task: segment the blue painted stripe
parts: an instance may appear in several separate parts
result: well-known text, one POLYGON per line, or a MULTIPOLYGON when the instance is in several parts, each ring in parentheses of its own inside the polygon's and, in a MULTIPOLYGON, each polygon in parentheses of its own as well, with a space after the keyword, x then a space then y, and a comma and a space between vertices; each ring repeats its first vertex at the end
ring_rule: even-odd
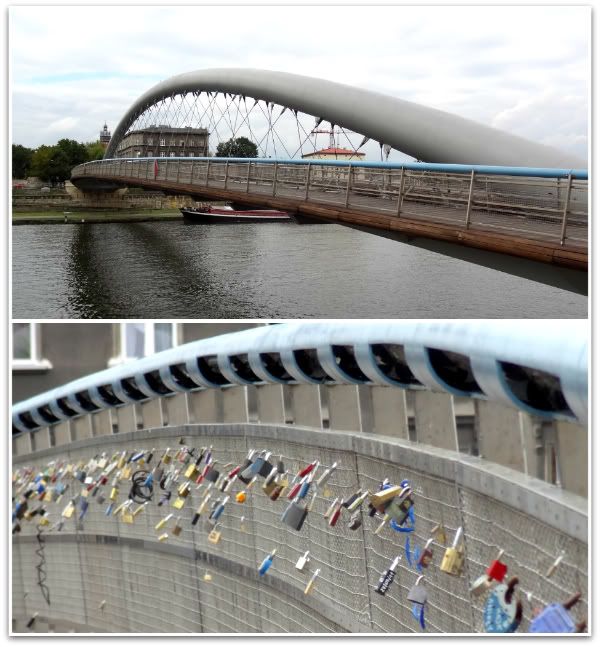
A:
POLYGON ((228 161, 235 163, 248 163, 302 165, 344 167, 352 166, 353 167, 383 169, 401 169, 450 173, 469 174, 473 171, 478 174, 531 177, 550 178, 568 178, 569 174, 575 179, 582 180, 588 180, 588 169, 567 169, 524 167, 513 167, 478 165, 432 163, 418 162, 351 162, 331 160, 276 159, 270 158, 226 158, 204 157, 146 157, 144 158, 118 158, 89 162, 83 165, 100 164, 111 161, 127 161, 133 163, 141 163, 150 160, 157 160, 161 162, 174 161, 210 161, 214 163, 224 163, 228 161))

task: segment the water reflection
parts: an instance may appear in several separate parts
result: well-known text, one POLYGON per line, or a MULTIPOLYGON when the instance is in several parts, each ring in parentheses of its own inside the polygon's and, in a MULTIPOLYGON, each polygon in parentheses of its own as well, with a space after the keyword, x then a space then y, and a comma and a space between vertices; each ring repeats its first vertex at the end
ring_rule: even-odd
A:
POLYGON ((336 225, 301 226, 293 223, 245 224, 222 226, 192 226, 177 222, 70 225, 25 225, 13 227, 13 316, 20 318, 185 318, 370 317, 430 318, 497 317, 585 317, 588 311, 586 298, 336 225))

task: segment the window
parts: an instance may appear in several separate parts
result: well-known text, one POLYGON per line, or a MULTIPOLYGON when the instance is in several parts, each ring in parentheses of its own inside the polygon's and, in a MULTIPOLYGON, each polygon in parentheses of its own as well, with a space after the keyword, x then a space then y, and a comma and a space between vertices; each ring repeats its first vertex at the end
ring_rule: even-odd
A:
POLYGON ((165 152, 163 151, 160 152, 160 157, 165 157, 165 152))
POLYGON ((151 137, 147 139, 147 143, 148 145, 152 145, 153 144, 153 140, 151 137))
POLYGON ((195 140, 191 139, 189 141, 189 146, 193 146, 194 145, 194 141, 195 140))
POLYGON ((180 140, 180 146, 183 147, 185 146, 185 142, 184 140, 180 140))
POLYGON ((118 345, 118 354, 109 360, 109 367, 151 355, 178 345, 178 328, 176 323, 141 323, 122 323, 118 325, 119 334, 118 345))
POLYGON ((170 157, 175 157, 175 152, 170 152, 170 157))
POLYGON ((43 371, 51 369, 52 365, 49 361, 41 358, 40 328, 40 324, 30 323, 13 323, 13 343, 12 366, 13 370, 31 370, 43 371))
POLYGON ((166 145, 166 141, 165 138, 161 138, 160 141, 160 146, 164 146, 166 145))
POLYGON ((153 151, 148 151, 147 154, 148 157, 152 157, 153 155, 153 151))
POLYGON ((175 141, 173 138, 170 142, 170 145, 173 146, 175 145, 175 141))

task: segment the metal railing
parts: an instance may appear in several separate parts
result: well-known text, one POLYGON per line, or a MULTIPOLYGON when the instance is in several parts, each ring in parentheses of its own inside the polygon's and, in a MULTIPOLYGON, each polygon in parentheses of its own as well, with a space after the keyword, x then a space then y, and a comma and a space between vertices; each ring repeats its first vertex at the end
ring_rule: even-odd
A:
POLYGON ((588 239, 588 176, 585 170, 452 165, 416 163, 368 163, 266 159, 174 158, 119 158, 89 162, 73 169, 72 178, 91 177, 136 182, 147 186, 166 182, 180 185, 182 190, 223 189, 253 196, 287 198, 295 201, 329 205, 396 217, 446 224, 462 229, 474 229, 507 234, 578 248, 586 247, 588 239))

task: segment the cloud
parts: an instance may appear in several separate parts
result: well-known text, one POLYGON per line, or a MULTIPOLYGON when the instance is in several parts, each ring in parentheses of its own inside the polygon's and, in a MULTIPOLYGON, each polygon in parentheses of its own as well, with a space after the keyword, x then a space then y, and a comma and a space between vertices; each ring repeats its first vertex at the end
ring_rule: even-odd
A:
POLYGON ((10 8, 10 33, 13 141, 31 146, 54 142, 53 124, 65 124, 72 129, 63 135, 82 140, 95 139, 105 120, 112 129, 133 101, 151 86, 177 73, 211 67, 255 67, 315 76, 374 90, 448 111, 546 143, 559 142, 561 149, 579 155, 587 146, 587 100, 589 80, 590 11, 587 7, 451 6, 332 6, 210 6, 142 7, 120 6, 19 7, 10 8))

